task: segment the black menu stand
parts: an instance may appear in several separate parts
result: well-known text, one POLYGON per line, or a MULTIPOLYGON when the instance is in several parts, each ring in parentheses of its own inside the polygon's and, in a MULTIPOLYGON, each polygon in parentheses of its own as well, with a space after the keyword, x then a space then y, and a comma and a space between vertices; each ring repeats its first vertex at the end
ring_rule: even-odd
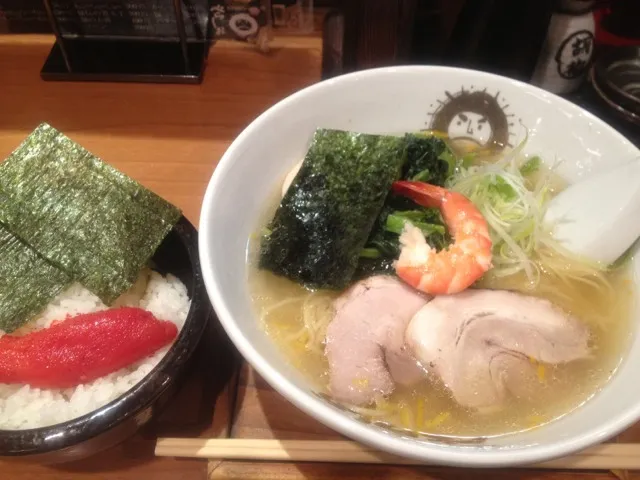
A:
POLYGON ((198 84, 202 81, 210 44, 208 32, 202 32, 202 39, 188 42, 180 0, 172 0, 178 38, 152 37, 137 38, 129 36, 106 35, 66 35, 62 33, 59 20, 55 15, 51 0, 43 0, 51 27, 56 37, 56 41, 41 71, 41 78, 50 81, 94 81, 198 84))

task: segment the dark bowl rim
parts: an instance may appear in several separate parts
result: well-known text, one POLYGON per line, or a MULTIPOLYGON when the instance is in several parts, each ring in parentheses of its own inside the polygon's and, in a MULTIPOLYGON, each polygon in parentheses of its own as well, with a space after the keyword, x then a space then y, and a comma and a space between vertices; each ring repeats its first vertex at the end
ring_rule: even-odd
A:
POLYGON ((604 102, 612 109, 615 114, 622 117, 627 121, 636 125, 640 125, 640 115, 615 102, 607 93, 606 89, 602 87, 599 81, 595 70, 591 71, 590 76, 592 87, 598 96, 599 99, 604 102))
POLYGON ((202 337, 212 312, 212 308, 206 295, 198 251, 198 233, 195 227, 183 214, 172 230, 176 233, 187 251, 193 275, 193 282, 190 298, 191 304, 184 324, 178 336, 167 353, 153 369, 131 388, 117 398, 99 408, 81 416, 64 422, 42 427, 18 430, 0 430, 0 444, 9 444, 10 448, 0 452, 0 458, 23 457, 31 455, 48 453, 74 446, 107 431, 129 419, 154 402, 167 390, 174 381, 173 375, 182 369, 194 352, 202 337), (42 438, 42 442, 34 442, 34 438, 42 438))
MULTIPOLYGON (((618 62, 635 60, 640 61, 640 46, 627 46, 623 47, 617 47, 616 49, 606 52, 594 62, 593 70, 595 75, 599 82, 601 88, 603 87, 609 90, 614 94, 620 97, 631 104, 640 107, 640 98, 630 94, 623 90, 620 85, 611 79, 608 73, 611 66, 618 62), (634 54, 630 53, 632 50, 634 54)), ((615 102, 615 98, 610 100, 615 102)))

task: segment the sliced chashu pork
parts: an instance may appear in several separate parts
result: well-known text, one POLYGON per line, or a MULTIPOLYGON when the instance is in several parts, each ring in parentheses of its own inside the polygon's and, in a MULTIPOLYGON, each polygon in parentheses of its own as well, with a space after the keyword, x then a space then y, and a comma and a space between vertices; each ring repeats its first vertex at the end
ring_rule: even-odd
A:
POLYGON ((552 305, 549 301, 508 291, 471 289, 458 294, 437 297, 423 307, 411 320, 406 331, 406 342, 425 370, 439 376, 458 403, 464 406, 484 410, 499 408, 509 392, 518 395, 529 395, 537 382, 534 366, 531 359, 550 364, 559 364, 589 357, 589 332, 585 326, 552 305))
POLYGON ((429 297, 422 295, 393 276, 374 276, 359 282, 338 298, 334 304, 336 313, 327 330, 325 352, 330 366, 330 389, 334 399, 354 405, 365 405, 371 403, 377 396, 391 394, 396 383, 411 384, 424 377, 424 373, 404 346, 404 336, 409 320, 429 301, 429 297))

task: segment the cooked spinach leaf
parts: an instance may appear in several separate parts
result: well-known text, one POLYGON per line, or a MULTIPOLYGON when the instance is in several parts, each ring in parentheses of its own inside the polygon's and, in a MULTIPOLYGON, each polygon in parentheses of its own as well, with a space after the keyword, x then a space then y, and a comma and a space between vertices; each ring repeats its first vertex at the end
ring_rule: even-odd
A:
POLYGON ((420 229, 425 236, 436 234, 445 235, 445 228, 443 225, 430 223, 426 223, 421 219, 431 216, 429 211, 425 209, 427 211, 417 210, 406 212, 397 211, 387 216, 385 227, 386 231, 400 235, 407 221, 411 222, 415 226, 420 229))
POLYGON ((456 161, 455 157, 445 142, 441 139, 434 136, 427 136, 412 134, 408 134, 404 137, 406 153, 406 158, 401 179, 419 181, 436 185, 443 186, 446 180, 453 172, 456 165, 456 161))
MULTIPOLYGON (((365 246, 366 253, 361 255, 357 276, 361 278, 373 273, 388 273, 392 271, 393 261, 398 258, 400 252, 399 237, 407 220, 422 230, 429 245, 439 250, 446 247, 450 241, 442 219, 438 210, 419 206, 407 198, 389 194, 365 246)), ((425 182, 443 187, 447 179, 454 171, 458 161, 455 155, 443 140, 434 136, 424 136, 408 134, 404 137, 405 143, 405 163, 400 179, 425 182)))

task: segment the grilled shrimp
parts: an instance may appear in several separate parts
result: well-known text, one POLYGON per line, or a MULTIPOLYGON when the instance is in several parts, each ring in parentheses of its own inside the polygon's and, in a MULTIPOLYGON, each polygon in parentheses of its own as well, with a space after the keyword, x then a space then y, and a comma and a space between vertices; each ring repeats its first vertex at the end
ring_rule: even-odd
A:
POLYGON ((492 245, 486 220, 472 202, 463 195, 437 186, 415 181, 398 181, 393 184, 393 192, 410 198, 415 202, 425 207, 439 208, 445 223, 453 239, 452 245, 438 252, 428 245, 420 229, 407 222, 400 237, 401 253, 395 264, 395 271, 401 279, 418 290, 433 295, 457 293, 466 289, 492 267, 492 245))

